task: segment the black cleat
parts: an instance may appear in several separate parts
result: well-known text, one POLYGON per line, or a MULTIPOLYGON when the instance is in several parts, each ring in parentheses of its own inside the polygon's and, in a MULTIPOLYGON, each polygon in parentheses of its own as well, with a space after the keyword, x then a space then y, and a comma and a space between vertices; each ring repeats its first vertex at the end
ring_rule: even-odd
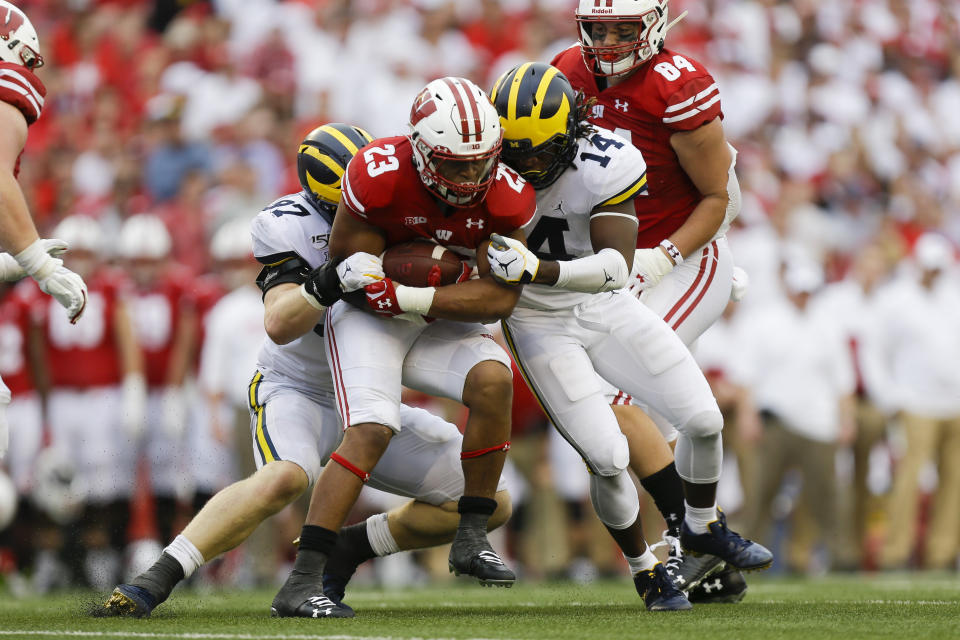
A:
POLYGON ((271 617, 295 617, 318 618, 322 617, 343 618, 354 617, 354 610, 339 605, 323 594, 323 583, 322 576, 327 555, 319 552, 301 550, 298 554, 294 567, 272 602, 271 617))
POLYGON ((728 568, 711 576, 689 591, 688 598, 692 603, 703 604, 723 603, 731 604, 740 602, 745 596, 747 589, 747 585, 742 574, 735 569, 728 568))
POLYGON ((680 589, 687 593, 707 577, 723 569, 725 565, 724 561, 713 555, 697 555, 683 553, 679 539, 665 534, 664 541, 669 547, 668 557, 664 564, 666 572, 680 589))
POLYGON ((96 607, 89 612, 94 617, 125 617, 144 618, 149 617, 156 606, 156 600, 146 589, 128 584, 121 584, 116 587, 107 601, 101 606, 96 607))
POLYGON ((639 572, 634 577, 635 588, 645 602, 646 608, 650 611, 673 611, 688 610, 693 607, 683 592, 673 582, 662 563, 658 562, 652 569, 639 572))
POLYGON ((774 555, 764 546, 744 538, 727 527, 724 513, 718 509, 719 518, 708 525, 709 532, 704 534, 695 534, 690 530, 685 521, 681 526, 680 543, 685 553, 696 555, 710 554, 717 557, 736 569, 749 571, 770 568, 774 555))
POLYGON ((455 539, 449 555, 449 570, 458 576, 462 574, 476 577, 482 586, 489 586, 512 587, 516 579, 515 575, 503 562, 489 544, 484 536, 484 547, 476 547, 472 545, 464 544, 458 545, 455 539))
POLYGON ((289 608, 275 598, 271 611, 271 617, 290 617, 321 618, 325 617, 338 618, 352 618, 355 614, 352 608, 340 605, 324 595, 310 597, 293 608, 289 608))

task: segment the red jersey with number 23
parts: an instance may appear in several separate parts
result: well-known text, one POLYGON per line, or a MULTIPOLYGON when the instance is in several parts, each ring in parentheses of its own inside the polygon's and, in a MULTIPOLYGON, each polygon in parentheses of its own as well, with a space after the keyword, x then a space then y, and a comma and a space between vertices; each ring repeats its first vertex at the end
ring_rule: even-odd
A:
POLYGON ((444 205, 426 189, 413 162, 411 143, 405 136, 376 139, 360 150, 350 162, 342 180, 343 199, 351 212, 364 222, 383 230, 387 247, 419 238, 430 239, 466 257, 475 258, 476 248, 493 233, 508 235, 530 222, 536 210, 535 190, 515 172, 501 163, 497 166, 495 178, 481 203, 470 207, 458 208, 444 205))
POLYGON ((684 223, 703 197, 682 168, 670 142, 673 133, 693 130, 722 115, 719 90, 713 78, 703 65, 692 58, 665 48, 620 83, 602 90, 598 87, 597 77, 587 68, 578 43, 558 54, 551 63, 564 73, 574 87, 597 99, 591 120, 627 138, 642 152, 647 165, 648 196, 633 199, 639 222, 637 248, 655 247, 684 223))

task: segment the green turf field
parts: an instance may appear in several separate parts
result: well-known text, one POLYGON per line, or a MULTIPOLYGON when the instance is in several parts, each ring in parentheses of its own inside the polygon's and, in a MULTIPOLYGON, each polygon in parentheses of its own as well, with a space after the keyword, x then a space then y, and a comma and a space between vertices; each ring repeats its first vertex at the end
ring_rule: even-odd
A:
POLYGON ((467 582, 395 592, 358 588, 346 599, 357 611, 357 618, 346 620, 284 620, 268 618, 273 591, 199 593, 178 590, 149 620, 89 619, 83 613, 94 596, 86 592, 19 600, 0 593, 0 638, 69 638, 300 639, 324 637, 342 639, 490 639, 551 638, 580 640, 606 638, 773 640, 784 638, 818 639, 823 638, 960 638, 960 576, 929 577, 903 574, 895 576, 843 576, 810 581, 750 577, 750 592, 740 605, 701 605, 686 613, 646 613, 630 582, 601 582, 583 586, 571 584, 520 584, 512 589, 485 589, 467 582))

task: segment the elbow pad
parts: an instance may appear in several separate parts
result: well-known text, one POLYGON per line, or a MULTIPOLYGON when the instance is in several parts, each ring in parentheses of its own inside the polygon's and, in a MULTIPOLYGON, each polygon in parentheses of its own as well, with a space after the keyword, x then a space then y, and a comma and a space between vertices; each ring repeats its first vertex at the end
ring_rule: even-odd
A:
POLYGON ((589 293, 598 293, 620 289, 626 285, 629 275, 629 268, 622 254, 615 249, 605 248, 596 254, 573 260, 558 262, 559 270, 559 275, 554 287, 574 291, 589 293))

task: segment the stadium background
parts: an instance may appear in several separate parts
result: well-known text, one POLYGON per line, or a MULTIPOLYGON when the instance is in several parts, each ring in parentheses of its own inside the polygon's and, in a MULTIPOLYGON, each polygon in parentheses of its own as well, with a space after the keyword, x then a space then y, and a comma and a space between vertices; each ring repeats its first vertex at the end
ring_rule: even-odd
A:
MULTIPOLYGON (((305 132, 326 121, 356 123, 377 136, 404 132, 410 101, 428 80, 443 75, 465 75, 487 89, 499 73, 526 59, 548 60, 576 39, 571 0, 486 0, 468 3, 437 0, 224 1, 220 2, 40 0, 20 3, 37 28, 47 65, 38 73, 49 90, 43 117, 31 129, 19 179, 42 235, 49 235, 63 217, 79 213, 98 220, 104 240, 99 259, 121 267, 123 248, 114 241, 125 218, 149 211, 164 220, 172 239, 171 258, 198 277, 221 278, 208 247, 217 230, 234 220, 247 221, 277 196, 296 190, 295 149, 305 132)), ((668 36, 667 46, 705 63, 720 85, 727 136, 736 148, 745 206, 730 238, 736 260, 751 275, 751 289, 734 316, 743 327, 779 294, 781 264, 793 257, 821 268, 827 282, 841 282, 866 246, 881 250, 888 278, 910 278, 915 241, 926 231, 936 231, 960 245, 960 2, 949 0, 845 0, 837 2, 756 0, 670 1, 672 15, 691 12, 668 36)), ((622 569, 605 536, 589 517, 589 501, 570 469, 581 468, 558 450, 534 407, 520 404, 516 413, 515 498, 520 509, 501 543, 530 578, 567 574, 582 579, 622 569)), ((882 544, 893 525, 919 528, 910 556, 896 568, 925 566, 923 533, 940 481, 934 464, 924 465, 916 522, 892 524, 884 505, 906 445, 896 407, 875 399, 885 414, 884 437, 871 444, 865 538, 827 555, 809 509, 796 508, 798 479, 790 475, 773 507, 781 553, 778 569, 804 572, 840 568, 877 568, 882 544)), ((845 445, 836 452, 841 504, 835 518, 842 526, 854 520, 851 451, 845 445)), ((734 514, 748 510, 752 486, 729 464, 721 500, 734 514)), ((263 572, 228 567, 207 580, 263 581, 271 570, 283 576, 277 555, 258 553, 263 572)), ((60 585, 64 580, 36 581, 37 569, 16 560, 8 549, 2 569, 28 590, 60 585)), ((738 345, 730 338, 705 367, 718 386, 729 380, 738 345)), ((376 575, 385 581, 428 575, 405 559, 382 563, 376 575)), ((756 441, 737 440, 737 414, 730 412, 730 446, 746 460, 756 456, 756 441)), ((945 343, 936 355, 944 369, 960 359, 957 340, 945 343)), ((150 515, 135 515, 134 538, 154 536, 150 515)), ((954 513, 952 553, 940 568, 956 567, 960 514, 954 513)), ((279 540, 290 540, 296 516, 275 523, 279 540)), ((942 327, 957 329, 960 320, 944 307, 942 327)), ((956 259, 943 268, 958 290, 956 259)), ((249 463, 238 457, 221 482, 249 463)), ((20 485, 26 496, 37 487, 33 477, 20 485)), ((383 504, 370 497, 367 509, 383 504)))

